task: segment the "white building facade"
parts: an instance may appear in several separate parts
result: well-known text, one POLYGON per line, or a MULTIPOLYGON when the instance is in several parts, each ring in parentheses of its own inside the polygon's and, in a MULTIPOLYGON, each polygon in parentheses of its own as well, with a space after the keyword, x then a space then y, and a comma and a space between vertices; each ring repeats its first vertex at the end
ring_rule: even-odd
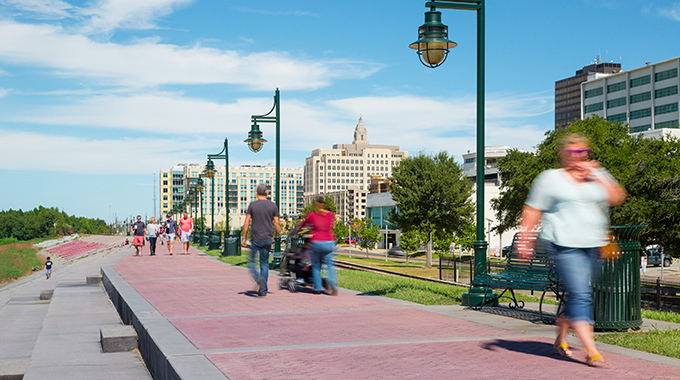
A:
MULTIPOLYGON (((275 201, 276 166, 272 165, 263 166, 255 165, 245 165, 237 167, 229 167, 229 208, 230 229, 240 229, 243 225, 248 205, 256 199, 256 188, 262 182, 270 188, 269 200, 275 201)), ((212 209, 214 204, 215 225, 226 220, 225 191, 227 183, 225 179, 225 166, 215 166, 215 174, 213 178, 203 178, 204 186, 200 199, 201 203, 196 202, 198 211, 203 205, 203 213, 207 226, 212 226, 212 209), (212 190, 214 183, 214 195, 212 190)), ((280 168, 281 182, 281 194, 279 214, 282 218, 296 216, 303 207, 303 168, 280 168)), ((183 193, 182 200, 187 195, 191 184, 196 183, 205 166, 193 164, 183 166, 183 172, 181 181, 183 193)), ((163 170, 161 176, 161 187, 163 183, 163 170)), ((163 186, 160 193, 163 194, 163 186)))
POLYGON ((313 151, 311 156, 305 159, 304 176, 305 180, 304 184, 305 194, 312 195, 322 194, 354 188, 358 190, 369 190, 371 175, 375 175, 387 178, 392 177, 392 167, 398 164, 403 159, 408 157, 408 152, 399 150, 399 146, 368 144, 367 131, 360 118, 354 132, 354 141, 350 144, 335 144, 332 149, 317 149, 313 151))
POLYGON ((675 58, 600 78, 581 83, 581 115, 583 119, 594 114, 612 121, 620 121, 630 126, 630 132, 635 133, 666 129, 678 129, 680 98, 678 94, 680 65, 680 57, 675 58))

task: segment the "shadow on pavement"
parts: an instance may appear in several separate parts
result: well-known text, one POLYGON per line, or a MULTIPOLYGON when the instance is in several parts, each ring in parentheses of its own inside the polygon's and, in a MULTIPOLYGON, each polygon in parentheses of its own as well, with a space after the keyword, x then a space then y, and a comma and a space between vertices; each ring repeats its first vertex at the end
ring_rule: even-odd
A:
POLYGON ((534 341, 515 341, 509 340, 497 339, 490 342, 483 344, 482 348, 487 350, 494 351, 501 349, 509 351, 532 355, 550 358, 557 360, 566 361, 577 363, 581 363, 572 357, 560 357, 553 349, 553 345, 550 343, 534 341))

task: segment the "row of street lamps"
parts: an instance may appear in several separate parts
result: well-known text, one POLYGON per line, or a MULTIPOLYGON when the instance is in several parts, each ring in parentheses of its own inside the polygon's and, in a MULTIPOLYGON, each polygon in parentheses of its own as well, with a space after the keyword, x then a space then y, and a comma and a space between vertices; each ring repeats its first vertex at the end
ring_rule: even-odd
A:
MULTIPOLYGON (((448 39, 448 28, 441 20, 441 13, 436 8, 477 11, 477 65, 476 134, 477 138, 476 169, 476 239, 473 244, 475 255, 475 276, 486 273, 486 252, 488 243, 485 239, 484 226, 484 189, 485 163, 484 159, 485 139, 484 111, 485 107, 485 7, 484 0, 440 0, 425 3, 430 10, 425 12, 425 22, 418 30, 418 40, 408 46, 417 51, 420 60, 426 67, 435 68, 444 63, 451 49, 458 45, 454 42, 448 39)), ((258 152, 267 141, 263 136, 258 123, 276 123, 276 174, 274 195, 277 208, 280 208, 280 105, 279 88, 275 92, 273 108, 267 113, 262 115, 251 115, 252 127, 245 141, 253 152, 258 152)), ((209 155, 204 176, 211 179, 211 194, 213 199, 211 213, 211 226, 214 233, 214 162, 211 160, 224 158, 226 171, 224 200, 226 215, 225 233, 229 232, 229 189, 228 166, 228 139, 225 138, 223 150, 219 154, 209 155)), ((472 286, 469 292, 463 295, 463 302, 467 305, 480 305, 484 297, 485 288, 472 286)), ((280 252, 280 240, 276 239, 275 252, 280 252)), ((199 176, 198 187, 202 189, 202 180, 199 176)), ((185 207, 189 205, 189 201, 185 201, 185 207)))

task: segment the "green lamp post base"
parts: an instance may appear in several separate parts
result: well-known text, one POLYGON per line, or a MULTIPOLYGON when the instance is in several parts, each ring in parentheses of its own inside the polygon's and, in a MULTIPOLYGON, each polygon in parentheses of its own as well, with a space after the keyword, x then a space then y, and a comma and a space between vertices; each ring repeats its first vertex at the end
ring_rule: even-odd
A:
POLYGON ((486 287, 482 286, 471 286, 469 292, 463 293, 462 296, 462 305, 465 306, 477 307, 482 306, 498 306, 498 294, 494 293, 486 293, 486 302, 482 305, 485 297, 486 287))

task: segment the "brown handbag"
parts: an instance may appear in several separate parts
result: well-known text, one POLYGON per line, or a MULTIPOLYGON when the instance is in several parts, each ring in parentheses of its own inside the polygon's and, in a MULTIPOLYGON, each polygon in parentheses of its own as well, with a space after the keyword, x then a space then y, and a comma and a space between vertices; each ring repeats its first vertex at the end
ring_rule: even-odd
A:
POLYGON ((604 246, 600 247, 600 255, 603 259, 608 260, 615 260, 621 257, 621 248, 617 242, 616 237, 610 228, 607 238, 608 244, 604 246))

